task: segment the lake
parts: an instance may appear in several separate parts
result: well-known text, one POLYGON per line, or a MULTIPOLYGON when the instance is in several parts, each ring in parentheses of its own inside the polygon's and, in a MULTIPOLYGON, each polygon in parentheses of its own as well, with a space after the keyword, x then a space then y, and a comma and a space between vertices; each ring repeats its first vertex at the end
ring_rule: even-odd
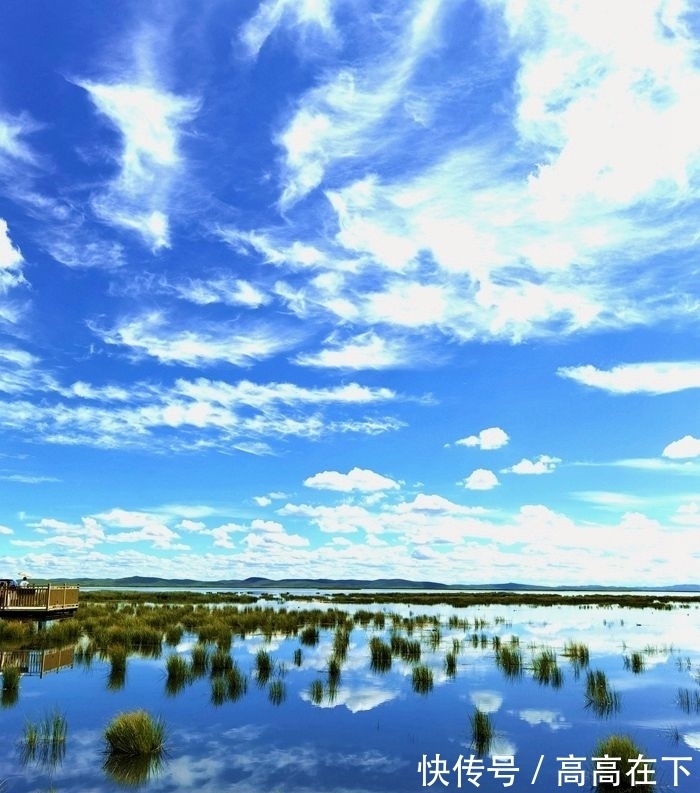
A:
MULTIPOLYGON (((215 644, 209 643, 207 666, 180 683, 168 677, 169 658, 176 654, 190 666, 194 647, 203 647, 194 630, 185 630, 158 651, 128 653, 124 672, 116 668, 107 651, 88 651, 84 640, 25 655, 17 697, 4 696, 0 716, 0 777, 9 793, 36 791, 110 791, 139 788, 151 791, 347 793, 457 789, 549 791, 557 787, 590 790, 604 778, 605 764, 593 762, 597 743, 612 734, 630 735, 642 754, 633 782, 656 781, 655 790, 700 790, 700 615, 695 604, 668 609, 572 606, 484 606, 472 607, 332 604, 347 615, 346 628, 316 626, 317 636, 264 631, 235 637, 226 652, 245 680, 233 697, 210 670, 215 644), (166 727, 166 753, 153 763, 106 763, 104 729, 116 714, 140 709, 162 719, 166 727), (26 751, 26 725, 39 723, 56 712, 64 718, 68 733, 62 745, 26 751), (478 710, 493 732, 488 742, 475 740, 473 721, 478 710), (389 647, 383 663, 374 663, 370 648, 389 647), (261 675, 260 659, 267 657, 270 668, 261 675)), ((327 604, 275 601, 276 609, 327 608, 327 604)), ((10 660, 10 643, 0 646, 10 660)))

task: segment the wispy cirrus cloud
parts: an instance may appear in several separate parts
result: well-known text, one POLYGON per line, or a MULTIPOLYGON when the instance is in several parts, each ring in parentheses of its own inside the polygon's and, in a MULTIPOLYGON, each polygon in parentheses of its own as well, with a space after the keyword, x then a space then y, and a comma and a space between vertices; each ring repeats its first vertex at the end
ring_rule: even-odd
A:
POLYGON ((23 271, 24 260, 20 250, 14 245, 9 233, 8 224, 4 219, 0 217, 0 323, 15 324, 21 315, 21 307, 14 298, 9 296, 10 291, 27 284, 23 271))
POLYGON ((674 362, 662 361, 625 364, 621 364, 606 370, 590 365, 567 367, 561 367, 556 371, 559 376, 593 388, 597 388, 613 394, 621 394, 644 393, 653 395, 666 394, 693 388, 700 388, 700 361, 678 361, 674 362))
POLYGON ((293 361, 300 366, 320 368, 357 370, 362 369, 387 369, 409 367, 415 367, 419 361, 427 363, 432 359, 434 364, 439 357, 435 354, 431 355, 420 342, 409 339, 401 339, 394 334, 382 335, 372 329, 356 336, 346 337, 335 331, 324 342, 325 346, 317 352, 299 353, 293 361))
POLYGON ((280 205, 285 211, 321 184, 328 170, 332 170, 345 162, 377 155, 388 147, 390 141, 376 133, 380 127, 387 131, 392 127, 385 121, 393 111, 405 112, 401 106, 406 95, 406 87, 424 57, 433 52, 433 35, 441 20, 439 4, 426 0, 408 5, 397 4, 385 9, 377 29, 390 28, 397 34, 389 39, 394 43, 387 48, 389 36, 381 34, 365 42, 365 55, 361 65, 336 71, 320 84, 303 95, 292 117, 277 136, 277 142, 284 153, 284 171, 280 205))
POLYGON ((389 389, 367 387, 352 383, 326 388, 303 387, 288 383, 257 384, 244 380, 234 384, 200 378, 195 381, 179 379, 170 388, 143 381, 127 392, 117 386, 92 386, 82 381, 63 387, 51 379, 44 382, 38 377, 32 381, 38 398, 33 402, 26 398, 0 401, 0 428, 15 436, 54 444, 118 449, 139 448, 157 452, 169 450, 198 451, 235 448, 253 454, 274 454, 273 445, 290 438, 312 440, 334 435, 351 434, 375 435, 395 430, 404 425, 394 416, 362 415, 365 407, 394 401, 401 398, 389 389))
MULTIPOLYGON (((449 9, 416 2, 394 16, 401 44, 333 73, 303 96, 276 139, 284 154, 280 204, 286 210, 305 197, 311 210, 327 221, 329 206, 338 227, 332 240, 305 229, 303 244, 325 256, 313 258, 313 266, 323 271, 330 261, 353 261, 356 266, 321 289, 310 283, 280 292, 294 310, 324 309, 361 329, 383 324, 409 330, 433 330, 460 341, 497 338, 512 341, 598 329, 631 327, 692 309, 692 282, 682 277, 672 291, 664 285, 668 267, 660 262, 640 279, 627 274, 638 259, 673 249, 682 254, 693 249, 695 232, 689 214, 676 209, 691 206, 700 194, 700 137, 692 99, 700 78, 695 67, 693 37, 684 21, 682 8, 640 3, 630 13, 646 47, 629 46, 627 12, 618 14, 600 37, 600 8, 584 12, 551 4, 490 2, 491 22, 503 29, 503 51, 496 53, 494 70, 511 74, 516 89, 486 131, 474 123, 467 134, 442 141, 441 124, 454 123, 450 93, 432 96, 422 91, 423 59, 437 40, 451 54, 446 62, 463 66, 478 94, 479 81, 488 86, 489 73, 473 74, 449 34, 449 9), (391 145, 405 154, 401 169, 386 151, 391 145), (665 145, 668 129, 678 130, 678 147, 665 145), (409 113, 407 95, 423 106, 422 114, 409 113), (651 227, 645 219, 652 209, 658 222, 651 227)), ((262 237, 251 231, 267 261, 289 265, 269 228, 262 237)), ((343 357, 332 348, 308 360, 318 364, 343 357)), ((366 42, 368 55, 383 38, 366 42)))
POLYGON ((258 7, 255 13, 244 25, 239 34, 238 39, 244 46, 249 57, 256 57, 265 43, 275 30, 281 27, 287 28, 298 34, 302 42, 307 43, 312 36, 317 36, 325 45, 337 39, 337 33, 333 20, 330 0, 264 0, 258 7))
POLYGON ((238 366, 249 366, 258 361, 294 346, 298 340, 299 332, 292 330, 282 333, 279 328, 268 323, 256 322, 218 323, 200 322, 194 330, 185 329, 161 312, 153 312, 133 318, 122 319, 109 329, 100 328, 93 322, 88 323, 91 330, 107 344, 124 348, 133 358, 146 357, 154 358, 165 364, 182 364, 188 366, 203 366, 222 362, 238 366))
POLYGON ((170 32, 166 26, 161 33, 153 25, 141 27, 123 47, 129 54, 129 62, 118 67, 115 74, 103 80, 75 79, 75 83, 86 91, 95 108, 121 135, 122 150, 114 157, 119 165, 118 175, 102 190, 95 193, 92 202, 95 212, 106 221, 119 227, 137 232, 154 251, 170 245, 169 215, 177 179, 182 177, 185 168, 180 145, 183 131, 198 112, 200 101, 197 97, 177 94, 165 87, 166 80, 161 73, 163 68, 159 63, 159 51, 164 47, 170 32))

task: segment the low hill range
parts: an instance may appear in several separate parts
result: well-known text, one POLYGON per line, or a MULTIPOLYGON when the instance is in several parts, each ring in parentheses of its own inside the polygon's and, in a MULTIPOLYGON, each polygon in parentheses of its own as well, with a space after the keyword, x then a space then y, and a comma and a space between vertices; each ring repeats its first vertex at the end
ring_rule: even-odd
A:
POLYGON ((513 582, 481 584, 447 584, 429 581, 417 581, 399 578, 379 579, 286 578, 278 580, 255 576, 242 579, 201 580, 197 579, 173 579, 145 576, 131 576, 118 578, 53 578, 50 583, 79 585, 84 587, 109 588, 157 588, 208 589, 217 590, 284 589, 355 590, 403 590, 464 591, 583 592, 598 591, 621 592, 700 592, 700 584, 677 584, 665 586, 604 586, 593 584, 582 586, 545 586, 513 582))

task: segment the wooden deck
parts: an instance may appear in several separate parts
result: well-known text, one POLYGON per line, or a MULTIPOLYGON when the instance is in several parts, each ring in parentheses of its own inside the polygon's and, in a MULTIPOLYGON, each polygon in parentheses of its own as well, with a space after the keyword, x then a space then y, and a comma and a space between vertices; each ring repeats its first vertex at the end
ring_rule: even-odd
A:
POLYGON ((11 617, 26 617, 36 619, 51 619, 72 614, 78 609, 79 593, 79 586, 49 584, 45 586, 30 586, 25 588, 7 589, 0 591, 0 618, 11 617))

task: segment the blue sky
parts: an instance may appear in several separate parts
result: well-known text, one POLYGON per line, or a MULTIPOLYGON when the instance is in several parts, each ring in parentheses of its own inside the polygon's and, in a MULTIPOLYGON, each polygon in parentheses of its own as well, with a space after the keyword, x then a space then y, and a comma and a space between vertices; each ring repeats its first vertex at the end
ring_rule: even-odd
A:
POLYGON ((518 0, 306 0, 50 3, 29 0, 4 7, 0 78, 0 564, 3 574, 198 577, 401 577, 463 583, 503 582, 652 585, 696 581, 700 556, 700 389, 698 223, 700 204, 700 15, 691 3, 518 0))

